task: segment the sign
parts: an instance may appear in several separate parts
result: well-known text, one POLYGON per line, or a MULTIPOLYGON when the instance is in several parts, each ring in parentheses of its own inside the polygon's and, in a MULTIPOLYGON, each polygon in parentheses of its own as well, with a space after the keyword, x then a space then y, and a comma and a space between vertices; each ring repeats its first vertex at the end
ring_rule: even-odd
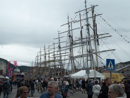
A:
POLYGON ((115 60, 113 59, 106 59, 106 70, 111 71, 115 71, 115 60))
MULTIPOLYGON (((121 82, 123 78, 123 74, 121 73, 112 73, 112 83, 114 83, 114 81, 121 82)), ((110 78, 110 74, 108 73, 101 73, 106 76, 104 77, 106 78, 110 78)))

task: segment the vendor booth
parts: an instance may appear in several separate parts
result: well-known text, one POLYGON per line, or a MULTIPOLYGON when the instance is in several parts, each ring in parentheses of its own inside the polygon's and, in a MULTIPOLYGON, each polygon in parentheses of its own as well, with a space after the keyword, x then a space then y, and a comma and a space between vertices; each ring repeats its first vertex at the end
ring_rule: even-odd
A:
MULTIPOLYGON (((90 79, 94 79, 94 74, 95 74, 97 79, 100 81, 100 80, 105 79, 105 76, 100 73, 99 72, 94 70, 90 70, 89 77, 90 79)), ((71 74, 71 78, 83 78, 88 79, 88 75, 86 74, 86 70, 81 70, 76 73, 72 75, 71 74)))

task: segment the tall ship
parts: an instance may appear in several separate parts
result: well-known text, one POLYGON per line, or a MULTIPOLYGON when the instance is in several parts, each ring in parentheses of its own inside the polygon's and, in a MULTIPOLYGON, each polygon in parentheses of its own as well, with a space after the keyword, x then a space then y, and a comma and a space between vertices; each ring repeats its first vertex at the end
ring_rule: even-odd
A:
MULTIPOLYGON (((105 55, 109 52, 112 52, 116 50, 114 49, 101 48, 104 47, 103 44, 99 44, 110 37, 112 37, 113 36, 108 33, 110 32, 100 32, 98 29, 98 23, 96 22, 97 18, 97 17, 103 19, 102 16, 102 14, 96 12, 95 10, 98 5, 93 5, 89 7, 87 7, 87 3, 86 0, 85 1, 85 8, 76 12, 75 13, 75 18, 73 19, 69 17, 69 14, 67 17, 67 22, 61 25, 61 29, 62 30, 58 31, 58 37, 53 39, 54 40, 53 44, 48 46, 44 46, 44 48, 39 51, 37 57, 36 55, 35 63, 31 64, 35 67, 32 67, 33 70, 32 71, 33 75, 31 74, 32 77, 61 77, 69 75, 74 73, 80 70, 84 69, 87 71, 91 70, 91 69, 95 70, 100 71, 100 66, 105 66, 105 64, 103 64, 103 59, 101 55, 105 55)), ((96 78, 96 71, 94 75, 96 78)))

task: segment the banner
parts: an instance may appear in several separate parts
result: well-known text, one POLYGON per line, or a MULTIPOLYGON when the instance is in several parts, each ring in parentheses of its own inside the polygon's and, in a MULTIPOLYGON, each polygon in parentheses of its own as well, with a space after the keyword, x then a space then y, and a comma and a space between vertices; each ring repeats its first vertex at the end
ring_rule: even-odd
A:
POLYGON ((9 63, 12 61, 9 61, 8 64, 8 71, 9 69, 9 63))
POLYGON ((16 68, 17 64, 17 61, 14 61, 14 65, 16 68))
MULTIPOLYGON (((112 84, 114 81, 121 82, 123 78, 123 74, 121 73, 112 73, 112 84)), ((104 77, 106 78, 110 78, 110 73, 101 73, 106 76, 104 77)))
POLYGON ((11 77, 12 76, 12 72, 13 68, 10 67, 9 69, 9 65, 8 66, 9 70, 8 68, 8 76, 11 77))

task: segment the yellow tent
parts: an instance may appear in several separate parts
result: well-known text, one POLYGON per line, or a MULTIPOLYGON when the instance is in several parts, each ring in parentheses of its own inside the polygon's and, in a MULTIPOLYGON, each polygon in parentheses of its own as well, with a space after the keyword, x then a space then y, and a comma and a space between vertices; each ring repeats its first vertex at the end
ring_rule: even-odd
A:
MULTIPOLYGON (((117 82, 121 82, 123 78, 123 77, 122 73, 112 73, 112 81, 113 83, 116 79, 117 82)), ((106 78, 110 78, 110 73, 101 73, 106 76, 104 77, 106 78)))

